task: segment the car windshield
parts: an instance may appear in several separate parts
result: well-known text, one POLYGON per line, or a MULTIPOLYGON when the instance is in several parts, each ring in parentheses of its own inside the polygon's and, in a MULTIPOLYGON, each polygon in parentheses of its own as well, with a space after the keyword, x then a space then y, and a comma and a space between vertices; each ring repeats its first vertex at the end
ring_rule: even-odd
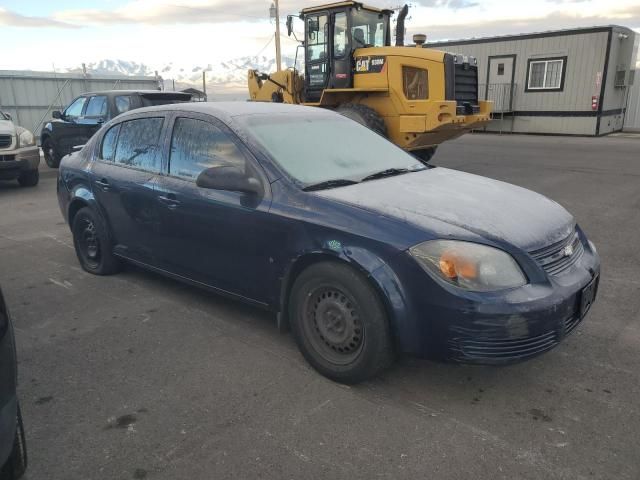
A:
POLYGON ((337 115, 292 115, 258 115, 241 118, 249 132, 271 157, 277 163, 293 178, 307 185, 342 179, 360 181, 373 174, 389 170, 411 171, 427 168, 413 157, 381 136, 353 121, 337 115))

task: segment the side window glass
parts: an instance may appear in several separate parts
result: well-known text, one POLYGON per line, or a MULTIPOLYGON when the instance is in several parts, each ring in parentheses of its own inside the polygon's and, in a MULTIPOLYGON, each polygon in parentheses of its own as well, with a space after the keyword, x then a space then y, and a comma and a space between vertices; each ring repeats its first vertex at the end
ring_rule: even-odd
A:
POLYGON ((105 161, 113 161, 114 159, 116 147, 116 142, 120 128, 120 125, 116 125, 108 130, 103 139, 100 154, 100 158, 105 161))
POLYGON ((86 97, 80 97, 73 102, 64 112, 65 117, 70 118, 77 118, 81 116, 82 112, 86 99, 86 97))
POLYGON ((326 52, 327 40, 326 35, 328 28, 326 15, 307 18, 307 39, 306 43, 307 47, 307 60, 312 61, 322 60, 326 59, 326 52))
POLYGON ((85 117, 105 117, 107 113, 107 96, 95 96, 90 98, 85 112, 85 117))
POLYGON ((170 175, 193 180, 204 170, 211 167, 225 165, 233 165, 245 172, 246 166, 246 158, 230 137, 223 131, 211 123, 199 120, 187 118, 178 118, 173 129, 169 162, 169 171, 170 175))
POLYGON ((132 106, 132 100, 130 96, 115 96, 115 103, 116 113, 119 114, 126 112, 130 110, 132 106))
POLYGON ((114 159, 116 163, 155 172, 160 171, 160 158, 157 147, 164 119, 159 117, 145 118, 128 121, 120 124, 120 133, 118 137, 117 146, 114 159))
POLYGON ((347 29, 347 20, 346 13, 342 12, 335 15, 334 40, 334 57, 340 57, 344 56, 347 50, 347 39, 346 35, 347 29))

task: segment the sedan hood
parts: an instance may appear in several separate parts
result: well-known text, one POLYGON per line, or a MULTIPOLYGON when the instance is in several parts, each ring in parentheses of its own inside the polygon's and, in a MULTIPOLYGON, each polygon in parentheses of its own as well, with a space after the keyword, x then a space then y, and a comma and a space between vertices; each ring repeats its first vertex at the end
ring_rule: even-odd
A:
POLYGON ((502 240, 528 251, 544 247, 567 237, 575 226, 574 218, 559 204, 535 192, 503 182, 475 175, 438 167, 432 169, 365 182, 359 184, 315 192, 322 197, 368 210, 384 216, 411 223, 428 231, 444 234, 440 221, 450 225, 458 232, 460 228, 489 239, 502 240))

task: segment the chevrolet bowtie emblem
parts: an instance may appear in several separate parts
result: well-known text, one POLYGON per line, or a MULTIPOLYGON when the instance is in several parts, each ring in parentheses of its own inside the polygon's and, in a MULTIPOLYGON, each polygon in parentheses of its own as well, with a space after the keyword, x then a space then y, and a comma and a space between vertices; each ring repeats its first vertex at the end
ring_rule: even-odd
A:
POLYGON ((567 245, 563 250, 563 256, 568 257, 572 256, 574 252, 574 248, 573 245, 567 245))

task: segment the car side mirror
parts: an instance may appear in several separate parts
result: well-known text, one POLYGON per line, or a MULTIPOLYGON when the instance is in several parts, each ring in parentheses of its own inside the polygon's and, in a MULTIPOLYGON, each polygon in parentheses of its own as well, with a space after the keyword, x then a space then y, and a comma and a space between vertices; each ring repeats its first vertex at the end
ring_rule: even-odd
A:
POLYGON ((195 183, 198 187, 210 189, 241 192, 251 194, 259 195, 263 193, 261 182, 255 178, 248 176, 238 168, 232 165, 222 165, 203 170, 198 176, 195 183))
POLYGON ((52 118, 57 119, 62 119, 63 117, 62 113, 60 111, 56 110, 52 112, 52 118))

